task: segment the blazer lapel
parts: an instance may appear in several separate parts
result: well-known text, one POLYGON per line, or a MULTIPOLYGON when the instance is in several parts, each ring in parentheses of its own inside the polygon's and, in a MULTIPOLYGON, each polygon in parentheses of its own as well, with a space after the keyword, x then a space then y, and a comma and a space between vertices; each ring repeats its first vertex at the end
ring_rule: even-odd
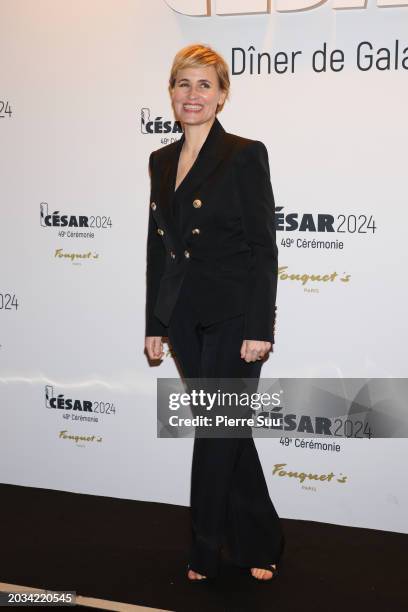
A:
MULTIPOLYGON (((188 193, 193 193, 208 177, 223 158, 222 144, 225 131, 217 118, 216 118, 204 142, 194 163, 174 194, 172 199, 186 197, 188 193)), ((178 161, 181 150, 181 145, 173 168, 174 175, 173 188, 174 191, 178 161)))
POLYGON ((213 171, 216 166, 222 161, 224 152, 223 147, 224 136, 226 132, 216 117, 194 163, 176 191, 174 192, 179 158, 185 138, 184 133, 169 153, 168 159, 165 164, 164 173, 161 181, 160 196, 160 200, 164 205, 163 207, 166 211, 167 216, 170 217, 174 198, 184 197, 187 193, 192 192, 199 187, 213 171))
POLYGON ((224 137, 226 133, 220 122, 216 118, 205 140, 193 165, 184 179, 176 191, 174 191, 176 179, 179 158, 185 138, 184 132, 181 137, 168 152, 168 156, 162 167, 163 174, 160 180, 160 196, 161 210, 167 225, 171 227, 174 235, 178 235, 180 240, 183 240, 179 233, 179 229, 174 219, 174 210, 175 200, 177 200, 191 196, 194 200, 194 193, 198 192, 201 186, 208 178, 225 157, 224 145, 227 143, 224 137))
POLYGON ((174 195, 174 189, 175 185, 178 162, 181 150, 184 140, 184 133, 181 138, 174 144, 162 169, 163 174, 160 180, 159 203, 160 201, 162 212, 167 221, 171 223, 172 219, 172 203, 174 195))

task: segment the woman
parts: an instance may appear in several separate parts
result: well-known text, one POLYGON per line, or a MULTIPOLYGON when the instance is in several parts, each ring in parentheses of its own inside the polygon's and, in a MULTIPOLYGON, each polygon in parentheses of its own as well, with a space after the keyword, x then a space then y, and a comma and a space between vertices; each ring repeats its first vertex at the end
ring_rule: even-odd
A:
MULTIPOLYGON (((274 340, 275 305, 277 278, 277 250, 275 238, 274 203, 266 148, 262 143, 226 133, 216 116, 222 109, 229 94, 229 72, 225 60, 208 46, 192 45, 181 50, 174 59, 169 82, 173 109, 183 128, 181 139, 152 153, 150 157, 151 193, 147 253, 146 350, 150 360, 163 358, 162 337, 168 337, 184 378, 241 377, 259 379, 263 359, 272 348, 274 340)), ((255 579, 270 580, 277 572, 277 562, 284 546, 279 518, 271 501, 252 436, 248 438, 196 438, 194 442, 191 490, 192 539, 188 576, 189 580, 199 580, 217 575, 221 547, 226 544, 232 559, 237 565, 250 568, 255 579)))

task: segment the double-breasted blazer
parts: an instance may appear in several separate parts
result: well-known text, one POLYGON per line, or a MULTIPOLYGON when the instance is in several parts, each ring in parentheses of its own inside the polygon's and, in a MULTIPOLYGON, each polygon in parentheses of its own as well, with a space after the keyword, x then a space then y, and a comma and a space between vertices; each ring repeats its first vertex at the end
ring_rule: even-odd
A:
POLYGON ((245 313, 245 327, 244 338, 274 342, 278 261, 278 251, 276 243, 274 198, 271 184, 267 150, 262 142, 227 133, 216 117, 191 169, 175 192, 177 168, 184 137, 151 153, 149 161, 151 180, 151 190, 147 244, 147 259, 146 336, 167 336, 167 329, 183 282, 190 282, 194 305, 204 326, 245 313))

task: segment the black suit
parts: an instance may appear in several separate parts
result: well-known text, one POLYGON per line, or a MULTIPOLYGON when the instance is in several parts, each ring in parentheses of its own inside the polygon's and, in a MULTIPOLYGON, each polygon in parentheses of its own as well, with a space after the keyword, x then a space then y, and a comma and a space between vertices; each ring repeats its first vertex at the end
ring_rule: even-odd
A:
POLYGON ((150 157, 151 183, 151 201, 148 234, 146 336, 167 335, 167 328, 185 276, 193 283, 195 305, 203 324, 210 324, 245 312, 245 339, 274 341, 275 306, 277 279, 277 250, 275 236, 274 200, 270 179, 267 151, 263 143, 227 133, 216 119, 190 171, 174 193, 178 161, 184 138, 152 153, 150 157))
MULTIPOLYGON (((178 160, 184 138, 151 154, 150 163, 152 185, 148 236, 146 336, 168 336, 185 379, 251 379, 252 392, 256 391, 263 361, 246 362, 239 356, 243 339, 273 340, 277 273, 277 250, 275 241, 274 206, 266 148, 262 143, 227 134, 216 119, 189 173, 174 193, 178 160)), ((265 567, 278 561, 284 545, 279 518, 271 501, 254 442, 252 437, 233 438, 227 437, 211 438, 199 437, 195 432, 191 489, 192 544, 189 561, 191 568, 207 576, 216 576, 221 548, 224 543, 234 563, 247 567, 265 567)))

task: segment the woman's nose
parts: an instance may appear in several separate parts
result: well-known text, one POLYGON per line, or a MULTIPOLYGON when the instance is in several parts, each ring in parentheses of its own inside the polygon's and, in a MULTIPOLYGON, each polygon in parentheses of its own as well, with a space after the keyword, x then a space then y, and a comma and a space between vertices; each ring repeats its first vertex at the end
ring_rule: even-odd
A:
POLYGON ((189 91, 188 98, 189 98, 193 99, 198 97, 199 93, 198 87, 197 90, 194 86, 192 87, 191 87, 189 91))

